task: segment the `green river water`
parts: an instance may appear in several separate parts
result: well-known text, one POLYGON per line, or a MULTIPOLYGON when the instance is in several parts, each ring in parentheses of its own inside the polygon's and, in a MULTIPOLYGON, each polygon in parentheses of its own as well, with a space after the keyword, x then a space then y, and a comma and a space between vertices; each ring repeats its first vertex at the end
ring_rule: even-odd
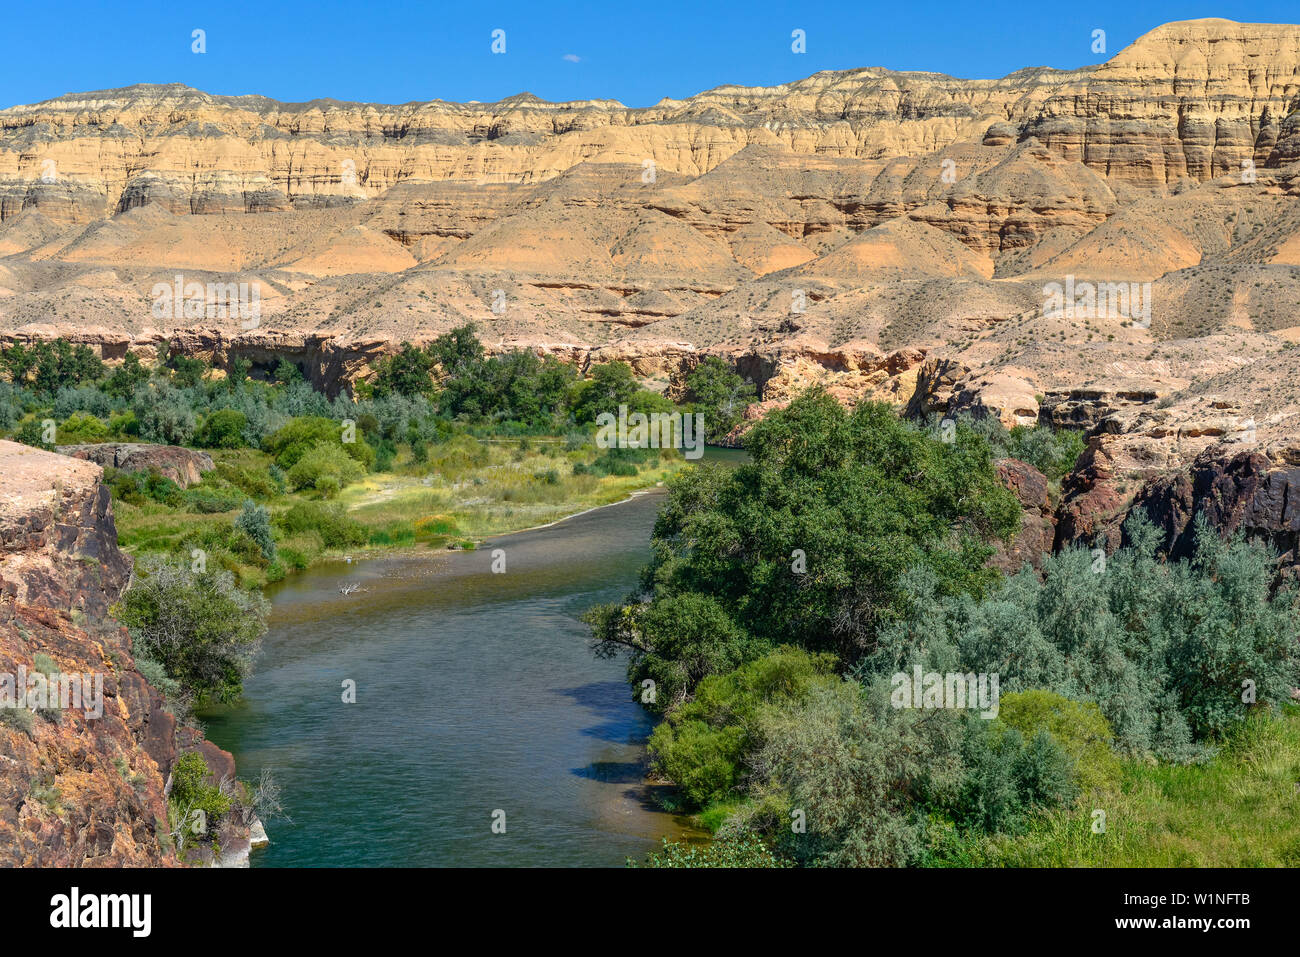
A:
MULTIPOLYGON (((234 753, 241 778, 256 779, 262 768, 271 768, 290 819, 267 822, 271 844, 252 854, 252 866, 615 866, 655 848, 660 838, 698 836, 685 821, 660 811, 644 779, 644 740, 653 723, 629 695, 623 660, 597 660, 578 616, 591 605, 627 595, 649 554, 649 536, 663 493, 658 490, 542 528, 495 539, 474 551, 339 562, 311 569, 273 588, 271 626, 241 703, 203 713, 209 739, 234 753), (492 573, 493 549, 505 550, 505 573, 492 573), (356 682, 356 703, 343 703, 343 682, 356 682), (493 833, 494 812, 504 811, 505 833, 493 833), (341 595, 348 583, 361 590, 341 595)), ((740 454, 710 451, 709 460, 735 461, 740 454)))

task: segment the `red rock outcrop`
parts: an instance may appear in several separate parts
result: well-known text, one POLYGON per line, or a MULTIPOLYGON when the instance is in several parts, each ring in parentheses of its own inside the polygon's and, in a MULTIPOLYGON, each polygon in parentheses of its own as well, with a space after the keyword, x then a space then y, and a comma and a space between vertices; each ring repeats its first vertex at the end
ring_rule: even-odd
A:
MULTIPOLYGON (((178 863, 168 836, 166 788, 171 768, 182 751, 201 750, 215 776, 234 776, 233 758, 190 729, 178 728, 161 695, 135 668, 129 633, 109 616, 109 608, 129 582, 130 562, 118 549, 110 499, 99 465, 0 440, 0 682, 27 674, 53 666, 60 675, 84 676, 82 707, 40 709, 0 707, 0 866, 172 866, 178 863)), ((224 850, 237 852, 242 833, 224 850)))
POLYGON ((990 559, 989 564, 1008 574, 1015 574, 1026 564, 1039 571, 1044 557, 1052 552, 1054 540, 1054 516, 1049 497, 1048 480, 1041 471, 1022 461, 1008 458, 999 460, 995 465, 999 481, 1015 495, 1021 507, 1020 528, 1010 545, 999 545, 997 553, 990 559))

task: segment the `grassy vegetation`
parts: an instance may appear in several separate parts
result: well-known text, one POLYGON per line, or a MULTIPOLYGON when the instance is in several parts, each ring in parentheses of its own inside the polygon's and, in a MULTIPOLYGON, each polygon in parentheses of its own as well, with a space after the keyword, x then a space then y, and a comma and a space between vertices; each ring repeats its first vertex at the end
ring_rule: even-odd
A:
MULTIPOLYGON (((666 397, 639 387, 626 363, 599 365, 585 381, 570 366, 523 351, 488 358, 468 325, 419 350, 405 343, 396 355, 379 363, 374 383, 357 383, 358 397, 328 398, 305 384, 299 370, 286 362, 254 379, 248 362, 238 359, 217 375, 199 360, 176 355, 149 369, 131 355, 111 372, 88 348, 63 341, 0 351, 0 432, 39 447, 82 442, 141 441, 204 448, 217 466, 185 490, 157 473, 105 471, 113 495, 121 546, 137 555, 160 553, 186 563, 196 553, 232 572, 244 587, 257 587, 328 556, 392 547, 470 547, 483 538, 550 522, 662 482, 685 464, 678 451, 595 448, 596 416, 624 405, 641 413, 673 410, 666 397)), ((692 379, 691 406, 724 431, 753 390, 717 363, 704 366, 692 379)))
POLYGON ((1100 867, 1298 867, 1300 858, 1300 709, 1290 705, 1280 719, 1258 716, 1238 729, 1212 759, 1203 763, 1180 765, 1133 759, 1123 761, 1119 788, 1065 810, 1058 810, 1032 821, 1026 834, 951 844, 934 857, 933 863, 965 866, 1100 867), (1094 833, 1094 811, 1105 811, 1105 831, 1094 833))
POLYGON ((166 501, 135 497, 115 499, 119 544, 130 553, 164 552, 183 555, 198 547, 248 585, 261 584, 330 557, 398 547, 471 547, 486 537, 544 524, 585 509, 620 501, 635 491, 661 483, 685 465, 682 455, 668 449, 644 455, 631 475, 595 474, 574 467, 589 465, 603 453, 588 442, 575 447, 559 436, 490 441, 465 434, 430 449, 425 462, 415 462, 409 448, 402 448, 388 471, 369 473, 328 500, 313 490, 293 492, 248 479, 268 475, 273 457, 256 449, 211 450, 216 467, 202 482, 166 501), (273 564, 230 529, 247 498, 270 509, 279 561, 273 564), (330 515, 347 518, 342 531, 328 527, 330 515))

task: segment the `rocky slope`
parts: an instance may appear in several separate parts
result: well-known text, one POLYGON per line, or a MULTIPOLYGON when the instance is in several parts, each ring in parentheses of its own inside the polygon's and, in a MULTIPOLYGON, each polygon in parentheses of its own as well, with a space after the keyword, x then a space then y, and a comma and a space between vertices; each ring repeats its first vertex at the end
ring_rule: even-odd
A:
MULTIPOLYGON (((234 776, 233 758, 188 729, 178 727, 158 691, 134 668, 129 634, 109 616, 109 608, 128 584, 131 561, 118 549, 108 489, 102 485, 99 465, 0 440, 0 678, 33 672, 41 655, 50 658, 60 674, 100 676, 103 706, 36 711, 0 707, 0 864, 31 866, 171 866, 178 862, 167 836, 166 787, 169 773, 180 752, 199 749, 216 776, 234 776)), ((240 833, 225 850, 232 853, 247 847, 247 833, 240 833)))

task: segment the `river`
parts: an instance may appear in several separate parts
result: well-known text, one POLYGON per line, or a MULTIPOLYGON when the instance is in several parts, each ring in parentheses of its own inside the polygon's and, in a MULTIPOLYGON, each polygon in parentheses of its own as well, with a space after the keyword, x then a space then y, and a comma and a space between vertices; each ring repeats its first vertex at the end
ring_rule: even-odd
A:
MULTIPOLYGON (((591 605, 624 597, 649 557, 649 536, 663 492, 655 490, 618 505, 598 509, 541 529, 495 538, 476 550, 323 564, 271 588, 271 626, 240 703, 203 712, 208 738, 234 754, 241 777, 252 780, 268 767, 281 788, 288 820, 267 821, 270 846, 252 853, 251 866, 618 866, 655 848, 661 837, 700 837, 686 821, 663 812, 644 783, 644 740, 654 722, 633 700, 625 680, 625 660, 597 660, 578 616, 591 605), (355 681, 355 703, 343 702, 346 681, 355 681), (493 573, 494 551, 502 550, 505 572, 493 573)), ((738 453, 710 452, 711 460, 735 461, 738 453)))

